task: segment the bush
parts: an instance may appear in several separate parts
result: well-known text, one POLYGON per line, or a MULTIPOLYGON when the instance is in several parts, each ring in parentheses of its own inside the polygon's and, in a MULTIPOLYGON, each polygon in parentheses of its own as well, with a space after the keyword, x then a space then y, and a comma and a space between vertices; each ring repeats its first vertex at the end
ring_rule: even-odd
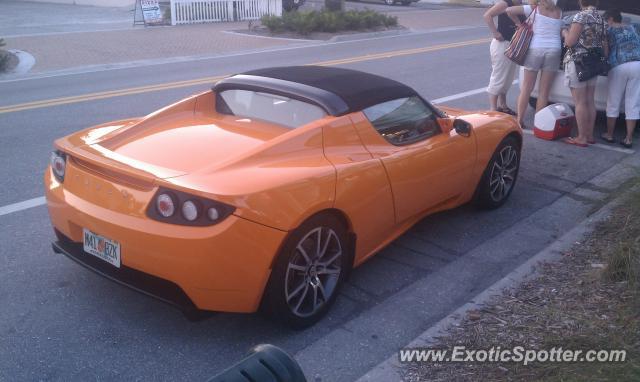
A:
POLYGON ((262 24, 272 33, 282 32, 286 31, 293 32, 303 35, 307 35, 313 32, 327 32, 331 33, 342 31, 372 29, 384 27, 393 27, 398 25, 396 17, 384 15, 371 10, 357 11, 357 10, 333 12, 328 10, 323 11, 297 12, 285 12, 282 17, 267 15, 261 18, 262 24))

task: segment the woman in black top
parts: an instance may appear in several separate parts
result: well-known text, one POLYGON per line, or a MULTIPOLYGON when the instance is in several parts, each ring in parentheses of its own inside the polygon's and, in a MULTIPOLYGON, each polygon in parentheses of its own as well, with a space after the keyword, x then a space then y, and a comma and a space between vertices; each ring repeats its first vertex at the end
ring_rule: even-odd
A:
POLYGON ((505 11, 508 7, 521 5, 521 0, 499 0, 484 14, 484 18, 492 34, 493 38, 490 48, 492 67, 492 71, 487 91, 489 95, 490 105, 491 110, 495 110, 515 115, 515 113, 506 105, 506 95, 513 82, 516 73, 517 65, 505 57, 504 52, 508 46, 515 32, 516 27, 513 21, 506 15, 505 11), (498 19, 498 24, 496 27, 494 19, 497 15, 498 19))

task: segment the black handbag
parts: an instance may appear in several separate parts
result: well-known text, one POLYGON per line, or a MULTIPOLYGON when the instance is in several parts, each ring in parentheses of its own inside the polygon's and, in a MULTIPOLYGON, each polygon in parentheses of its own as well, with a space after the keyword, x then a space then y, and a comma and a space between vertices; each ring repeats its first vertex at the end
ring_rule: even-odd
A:
POLYGON ((582 82, 587 81, 599 75, 606 75, 610 68, 607 58, 604 54, 603 48, 591 48, 584 54, 577 56, 574 60, 578 79, 582 82))
MULTIPOLYGON (((599 75, 606 75, 610 68, 608 61, 608 59, 604 53, 604 49, 600 48, 588 48, 586 53, 577 56, 574 60, 578 79, 582 82, 587 81, 599 75)), ((605 25, 601 22, 602 38, 606 39, 605 25)))

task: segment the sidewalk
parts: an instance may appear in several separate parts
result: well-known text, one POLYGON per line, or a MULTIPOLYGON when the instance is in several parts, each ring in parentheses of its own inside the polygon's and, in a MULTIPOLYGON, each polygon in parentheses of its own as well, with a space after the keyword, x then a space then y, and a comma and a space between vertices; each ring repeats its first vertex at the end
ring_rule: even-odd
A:
MULTIPOLYGON (((106 9, 94 7, 14 2, 2 3, 3 12, 0 16, 0 37, 5 36, 6 48, 26 51, 35 57, 35 64, 29 73, 34 74, 83 67, 183 57, 206 56, 252 50, 264 49, 309 42, 292 40, 251 36, 226 32, 247 29, 250 22, 217 23, 154 27, 132 26, 133 14, 130 9, 116 8, 106 9)), ((437 10, 402 9, 398 7, 390 7, 401 25, 413 30, 421 30, 457 26, 482 25, 482 10, 477 8, 457 8, 437 10)))

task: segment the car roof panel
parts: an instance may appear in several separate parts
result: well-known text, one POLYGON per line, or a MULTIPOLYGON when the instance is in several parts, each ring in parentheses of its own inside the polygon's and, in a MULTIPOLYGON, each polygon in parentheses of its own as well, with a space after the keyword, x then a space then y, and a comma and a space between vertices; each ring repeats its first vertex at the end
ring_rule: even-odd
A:
POLYGON ((309 101, 322 107, 331 115, 341 115, 362 110, 371 106, 394 99, 419 96, 412 88, 394 80, 368 73, 349 69, 317 66, 291 66, 266 68, 250 71, 225 79, 214 86, 214 90, 251 87, 252 82, 259 91, 267 91, 271 89, 278 93, 309 101))

